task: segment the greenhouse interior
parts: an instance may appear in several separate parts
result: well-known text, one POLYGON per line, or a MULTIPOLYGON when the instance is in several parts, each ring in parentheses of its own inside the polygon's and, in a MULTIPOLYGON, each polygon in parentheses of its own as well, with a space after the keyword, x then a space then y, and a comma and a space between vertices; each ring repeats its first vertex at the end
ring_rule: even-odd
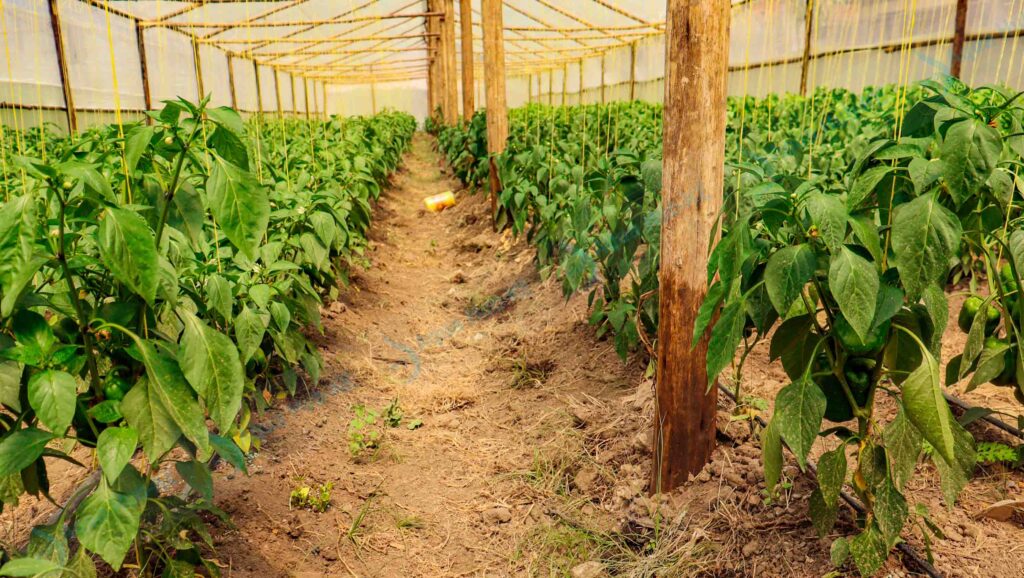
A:
POLYGON ((1024 577, 1024 165, 1024 0, 0 0, 0 576, 87 577, 892 577, 1024 577))

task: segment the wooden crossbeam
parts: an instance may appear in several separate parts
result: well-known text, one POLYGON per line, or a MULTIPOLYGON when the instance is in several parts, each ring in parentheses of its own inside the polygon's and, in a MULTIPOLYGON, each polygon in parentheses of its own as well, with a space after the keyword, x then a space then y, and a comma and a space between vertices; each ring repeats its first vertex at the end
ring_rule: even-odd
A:
POLYGON ((258 22, 209 22, 193 21, 165 22, 158 20, 144 21, 140 23, 146 27, 160 27, 173 29, 223 27, 227 26, 237 28, 275 28, 305 26, 321 26, 380 21, 394 19, 434 18, 444 16, 439 12, 424 12, 422 13, 386 14, 351 17, 341 17, 319 20, 289 20, 258 22))

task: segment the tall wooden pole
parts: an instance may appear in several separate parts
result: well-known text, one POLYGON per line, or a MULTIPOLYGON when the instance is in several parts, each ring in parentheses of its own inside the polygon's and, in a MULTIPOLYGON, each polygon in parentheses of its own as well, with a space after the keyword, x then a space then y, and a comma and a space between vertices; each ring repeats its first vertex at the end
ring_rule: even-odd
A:
POLYGON ((296 90, 295 86, 296 78, 295 74, 289 74, 290 82, 291 101, 292 105, 292 112, 293 116, 297 116, 298 111, 297 106, 296 90))
POLYGON ((460 0, 461 51, 462 61, 462 108, 463 118, 469 121, 473 117, 475 110, 475 95, 473 45, 472 10, 472 0, 460 0))
POLYGON ((965 42, 965 35, 967 19, 968 5, 968 0, 957 0, 955 19, 955 29, 952 50, 952 56, 950 69, 950 73, 952 77, 960 78, 962 73, 963 50, 965 42))
POLYGON ((553 99, 554 95, 553 86, 553 69, 548 69, 548 105, 551 106, 553 105, 553 99))
POLYGON ((310 104, 309 95, 309 79, 304 77, 303 76, 304 97, 304 101, 305 115, 308 122, 311 118, 310 104))
POLYGON ((808 77, 811 50, 812 48, 811 44, 814 21, 814 0, 805 0, 805 18, 804 41, 804 49, 801 61, 800 94, 804 97, 807 93, 808 77))
POLYGON ((263 111, 263 103, 261 82, 259 66, 257 62, 254 59, 253 63, 255 78, 256 91, 257 101, 257 113, 262 115, 263 111))
POLYGON ((686 482, 689 474, 699 472, 709 460, 714 447, 717 389, 708 382, 706 370, 707 339, 692 350, 690 346, 696 315, 707 291, 706 274, 711 238, 723 201, 726 93, 729 46, 730 0, 668 0, 667 7, 665 104, 664 108, 663 211, 662 217, 657 380, 655 414, 655 463, 650 487, 652 492, 666 492, 686 482))
POLYGON ((630 66, 629 89, 629 100, 633 102, 636 98, 636 75, 637 53, 637 43, 633 42, 630 46, 630 66))
POLYGON ((69 130, 69 134, 74 134, 78 127, 72 88, 70 83, 59 9, 57 0, 49 0, 49 12, 53 37, 58 61, 59 74, 64 96, 66 116, 69 130))
POLYGON ((274 76, 274 85, 276 106, 276 110, 278 118, 282 118, 283 114, 283 108, 281 102, 281 95, 279 77, 279 70, 276 68, 272 68, 274 76))
POLYGON ((441 0, 443 8, 444 16, 442 23, 441 38, 442 52, 444 56, 443 66, 444 76, 444 115, 446 123, 451 124, 457 123, 459 114, 458 76, 457 65, 457 56, 455 46, 455 23, 454 0, 441 0))
POLYGON ((600 76, 601 88, 600 95, 601 93, 601 103, 604 104, 606 103, 606 86, 605 82, 606 74, 606 53, 602 53, 601 58, 601 72, 600 76))
POLYGON ((489 176, 492 223, 496 217, 497 209, 497 198, 501 185, 494 157, 505 150, 509 127, 506 105, 506 88, 503 13, 503 0, 481 0, 481 22, 483 38, 488 153, 490 157, 489 166, 489 176))
POLYGON ((330 115, 328 109, 328 104, 326 90, 326 83, 321 82, 321 86, 322 108, 321 114, 322 112, 324 119, 329 119, 330 115))
MULTIPOLYGON (((144 29, 141 25, 137 19, 135 23, 138 51, 140 62, 140 69, 145 110, 148 111, 152 110, 152 103, 151 92, 148 73, 148 65, 144 39, 144 29)), ((153 124, 153 120, 150 116, 146 115, 146 124, 153 124)))
POLYGON ((561 105, 566 107, 567 89, 568 63, 563 63, 563 71, 561 99, 561 105))
POLYGON ((199 45, 198 41, 196 37, 192 37, 191 41, 194 61, 194 68, 197 85, 198 100, 202 100, 206 96, 205 91, 199 45))
POLYGON ((230 53, 227 54, 228 72, 229 90, 232 109, 238 110, 237 93, 236 94, 235 78, 233 64, 233 57, 230 53))
MULTIPOLYGON (((443 101, 441 89, 443 78, 443 74, 441 68, 443 60, 441 56, 439 31, 440 27, 440 19, 429 16, 426 20, 428 56, 428 116, 434 116, 438 108, 443 108, 443 101)), ((433 12, 437 11, 441 0, 428 0, 428 11, 433 12)))

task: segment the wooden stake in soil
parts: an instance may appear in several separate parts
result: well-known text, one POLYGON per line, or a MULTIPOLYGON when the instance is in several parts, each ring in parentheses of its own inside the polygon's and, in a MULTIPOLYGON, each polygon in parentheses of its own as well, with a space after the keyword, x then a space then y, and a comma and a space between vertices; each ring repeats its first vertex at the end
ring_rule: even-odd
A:
MULTIPOLYGON (((148 111, 152 110, 152 102, 148 71, 148 65, 144 39, 143 28, 137 20, 136 22, 136 29, 137 45, 140 61, 140 69, 145 110, 148 111)), ((146 114, 146 122, 149 126, 153 124, 153 119, 146 114)))
POLYGON ((805 12, 804 51, 802 56, 801 65, 800 94, 805 97, 807 90, 809 66, 811 51, 811 41, 814 17, 814 0, 805 0, 805 12))
POLYGON ((228 72, 229 90, 232 109, 238 110, 237 96, 236 92, 234 71, 233 66, 233 55, 229 53, 227 54, 228 72))
POLYGON ((444 72, 444 86, 445 108, 444 113, 446 124, 457 124, 459 113, 458 77, 457 70, 457 58, 455 46, 455 23, 454 0, 442 0, 445 17, 442 23, 441 38, 442 52, 444 56, 443 68, 444 72))
POLYGON ((953 77, 960 78, 962 70, 963 50, 965 42, 965 37, 968 7, 968 0, 957 0, 955 19, 955 29, 952 48, 952 56, 951 60, 950 73, 953 77))
POLYGON ((707 292, 706 269, 711 238, 723 201, 726 89, 729 43, 730 0, 668 0, 666 42, 667 46, 664 119, 663 218, 661 237, 660 304, 655 426, 655 460, 650 488, 652 492, 668 491, 686 482, 689 474, 701 471, 714 449, 717 389, 709 386, 706 371, 707 339, 692 350, 690 346, 696 314, 707 292))
POLYGON ((57 56, 60 79, 63 91, 69 134, 73 135, 78 130, 77 117, 74 104, 73 93, 70 82, 58 4, 58 0, 49 0, 49 12, 53 37, 57 56))
POLYGON ((470 121, 475 111, 475 95, 473 49, 472 6, 471 0, 460 0, 461 51, 462 61, 462 108, 463 118, 470 121))
POLYGON ((486 112, 488 152, 490 156, 489 169, 489 176, 492 223, 496 219, 497 207, 497 196, 501 187, 494 156, 504 151, 508 134, 508 121, 506 100, 505 58, 503 32, 502 0, 481 0, 481 22, 483 33, 484 65, 486 97, 486 112))
POLYGON ((197 85, 198 100, 202 100, 205 96, 205 92, 201 59, 199 45, 196 38, 192 37, 192 48, 194 60, 194 68, 197 85))

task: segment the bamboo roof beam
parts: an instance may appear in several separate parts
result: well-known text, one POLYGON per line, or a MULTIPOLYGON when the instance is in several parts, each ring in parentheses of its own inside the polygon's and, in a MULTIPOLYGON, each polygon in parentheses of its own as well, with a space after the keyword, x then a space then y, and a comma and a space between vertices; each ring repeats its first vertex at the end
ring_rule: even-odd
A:
POLYGON ((236 28, 243 28, 274 14, 281 12, 288 9, 293 8, 308 2, 310 0, 293 0, 287 2, 244 20, 227 26, 223 26, 216 30, 204 36, 203 38, 211 38, 229 30, 236 28))
MULTIPOLYGON (((338 15, 338 17, 345 17, 353 14, 373 4, 377 0, 370 0, 358 6, 350 9, 338 15)), ((285 35, 289 37, 307 32, 316 28, 316 26, 308 26, 304 29, 294 31, 285 35)), ((346 33, 355 31, 365 27, 367 25, 362 25, 346 31, 346 33)), ((403 7, 396 11, 396 12, 406 9, 403 7)))
POLYGON ((434 17, 439 17, 444 14, 437 12, 425 12, 419 13, 397 14, 393 13, 352 17, 341 16, 322 20, 288 20, 261 22, 199 22, 195 21, 175 22, 165 22, 161 20, 140 21, 144 27, 185 28, 199 28, 222 27, 227 26, 237 28, 270 28, 304 26, 321 26, 359 23, 395 19, 408 19, 434 17))

